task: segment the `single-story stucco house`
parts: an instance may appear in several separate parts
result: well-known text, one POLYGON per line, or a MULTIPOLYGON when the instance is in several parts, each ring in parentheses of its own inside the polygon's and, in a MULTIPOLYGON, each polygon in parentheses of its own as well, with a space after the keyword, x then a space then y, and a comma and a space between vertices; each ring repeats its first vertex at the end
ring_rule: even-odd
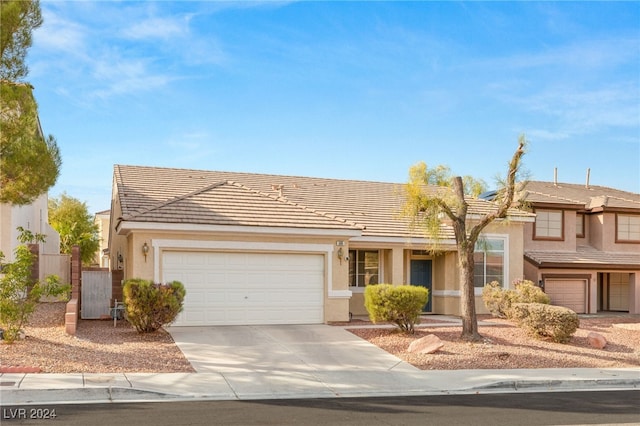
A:
MULTIPOLYGON (((458 315, 460 296, 455 243, 451 226, 443 222, 439 244, 440 252, 434 255, 426 249, 431 241, 399 215, 403 199, 403 185, 392 183, 120 165, 115 165, 114 172, 108 252, 112 269, 123 269, 125 279, 135 277, 164 282, 179 280, 185 285, 187 292, 184 309, 175 325, 265 324, 318 323, 349 320, 349 316, 366 314, 362 293, 367 284, 382 283, 422 285, 430 289, 430 298, 424 312, 458 315)), ((506 286, 523 276, 524 248, 523 244, 524 226, 534 220, 533 214, 512 208, 507 220, 495 222, 486 229, 481 250, 476 253, 476 288, 478 312, 486 312, 479 296, 485 283, 497 280, 506 286)), ((471 218, 496 208, 491 201, 471 200, 471 218)))

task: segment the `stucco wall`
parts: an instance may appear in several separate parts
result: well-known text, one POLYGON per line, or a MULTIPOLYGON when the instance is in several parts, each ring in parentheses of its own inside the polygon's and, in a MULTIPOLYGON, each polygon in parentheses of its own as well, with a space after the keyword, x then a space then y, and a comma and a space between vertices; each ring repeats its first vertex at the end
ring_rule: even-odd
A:
POLYGON ((336 237, 303 237, 264 235, 255 234, 247 235, 209 233, 137 232, 132 232, 125 238, 117 238, 113 240, 118 247, 123 247, 125 279, 134 278, 155 279, 156 271, 155 261, 162 262, 162 253, 154 253, 158 248, 154 246, 154 241, 162 240, 166 242, 163 250, 171 250, 171 241, 182 241, 183 243, 176 245, 178 250, 190 250, 184 247, 183 241, 204 242, 214 241, 224 246, 224 242, 246 242, 251 244, 268 243, 283 243, 291 246, 291 250, 281 253, 300 253, 294 246, 307 244, 334 247, 330 253, 320 252, 325 255, 325 270, 331 270, 331 276, 325 278, 325 289, 324 293, 325 301, 324 318, 325 322, 340 321, 347 321, 349 317, 349 299, 344 297, 336 297, 329 295, 330 291, 348 290, 348 262, 337 258, 336 237), (145 243, 150 247, 146 260, 142 248, 145 243))

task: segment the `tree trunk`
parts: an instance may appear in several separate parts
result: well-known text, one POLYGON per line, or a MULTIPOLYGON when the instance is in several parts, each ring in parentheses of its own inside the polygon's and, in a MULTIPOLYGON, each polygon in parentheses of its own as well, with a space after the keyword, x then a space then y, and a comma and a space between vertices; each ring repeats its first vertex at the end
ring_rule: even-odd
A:
POLYGON ((477 341, 482 340, 482 336, 479 334, 478 329, 475 306, 474 271, 474 245, 467 243, 459 248, 458 258, 459 262, 461 301, 460 301, 462 325, 462 330, 461 339, 469 341, 477 341))

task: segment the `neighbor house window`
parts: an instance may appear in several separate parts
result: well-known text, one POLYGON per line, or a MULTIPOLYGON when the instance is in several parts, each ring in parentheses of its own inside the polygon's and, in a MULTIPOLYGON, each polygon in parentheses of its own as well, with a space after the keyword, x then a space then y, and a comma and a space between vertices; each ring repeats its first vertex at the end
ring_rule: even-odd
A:
POLYGON ((616 241, 640 242, 640 215, 627 215, 617 214, 616 217, 616 241))
POLYGON ((563 239, 563 211, 547 210, 535 210, 536 218, 534 226, 534 239, 546 239, 559 240, 563 239))
POLYGON ((483 287, 488 283, 495 281, 499 282, 502 287, 504 285, 505 261, 505 239, 484 239, 476 243, 474 257, 474 287, 483 287))
POLYGON ((585 236, 585 215, 580 213, 579 212, 576 216, 576 237, 580 238, 584 238, 585 236))
POLYGON ((349 250, 349 285, 352 287, 365 287, 366 285, 379 283, 379 252, 376 250, 349 250))

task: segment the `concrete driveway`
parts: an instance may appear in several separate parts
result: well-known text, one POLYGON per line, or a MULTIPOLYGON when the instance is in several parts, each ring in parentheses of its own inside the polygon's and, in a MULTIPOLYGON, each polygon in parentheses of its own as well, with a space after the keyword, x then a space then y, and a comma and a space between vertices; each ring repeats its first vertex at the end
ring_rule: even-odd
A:
POLYGON ((386 371, 398 368, 418 370, 409 364, 339 327, 324 325, 267 325, 259 326, 169 327, 169 331, 177 345, 198 373, 219 372, 270 371, 284 370, 294 372, 352 370, 386 371))
POLYGON ((376 394, 387 395, 420 392, 433 388, 428 385, 422 371, 358 337, 340 327, 324 325, 267 325, 253 326, 171 327, 167 329, 180 349, 198 373, 208 384, 215 381, 241 399, 351 396, 376 394))

